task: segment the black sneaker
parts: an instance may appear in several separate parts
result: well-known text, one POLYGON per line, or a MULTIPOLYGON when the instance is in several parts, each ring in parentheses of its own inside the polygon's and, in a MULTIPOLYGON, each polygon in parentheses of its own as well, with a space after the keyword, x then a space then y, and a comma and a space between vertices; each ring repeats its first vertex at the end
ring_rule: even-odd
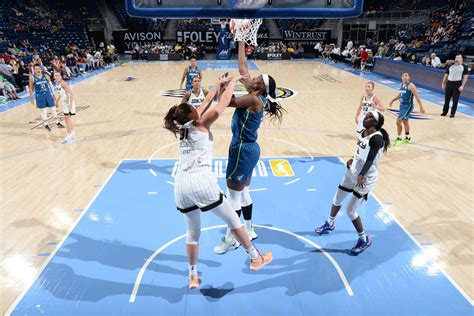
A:
POLYGON ((48 131, 51 131, 51 127, 50 129, 49 125, 45 125, 45 129, 48 131))
POLYGON ((454 118, 455 116, 456 115, 452 114, 451 113, 450 118, 454 118))
POLYGON ((444 112, 440 114, 442 115, 440 116, 446 116, 448 114, 444 112))
POLYGON ((56 124, 58 128, 64 128, 66 127, 59 122, 56 124))

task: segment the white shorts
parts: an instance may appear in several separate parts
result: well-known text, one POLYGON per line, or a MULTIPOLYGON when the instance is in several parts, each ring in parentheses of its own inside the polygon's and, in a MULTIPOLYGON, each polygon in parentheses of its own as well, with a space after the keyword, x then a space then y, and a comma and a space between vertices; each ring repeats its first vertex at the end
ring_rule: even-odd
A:
POLYGON ((73 101, 72 105, 69 109, 69 103, 63 103, 62 110, 63 114, 66 115, 75 115, 76 113, 76 109, 75 102, 73 101))
POLYGON ((217 177, 213 174, 209 168, 202 168, 204 169, 191 172, 178 172, 175 179, 174 193, 176 206, 183 214, 199 208, 203 211, 207 211, 214 208, 222 203, 223 195, 218 184, 217 177))
POLYGON ((339 189, 348 192, 352 193, 356 196, 363 197, 367 200, 368 195, 373 189, 378 178, 378 174, 377 170, 373 171, 369 171, 364 178, 365 180, 365 184, 363 188, 355 185, 357 185, 357 179, 358 173, 353 174, 349 168, 345 174, 343 179, 339 186, 339 189))

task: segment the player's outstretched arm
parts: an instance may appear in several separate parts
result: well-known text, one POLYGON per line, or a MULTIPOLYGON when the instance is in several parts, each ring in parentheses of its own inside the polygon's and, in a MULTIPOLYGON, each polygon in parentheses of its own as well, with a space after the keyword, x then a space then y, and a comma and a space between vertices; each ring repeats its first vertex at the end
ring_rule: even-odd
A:
POLYGON ((390 107, 392 107, 393 103, 398 100, 400 99, 400 94, 398 94, 395 98, 390 101, 389 106, 390 107))
POLYGON ((211 91, 207 94, 205 98, 198 108, 197 111, 200 117, 201 116, 208 110, 208 109, 211 104, 212 100, 213 100, 223 84, 230 81, 233 78, 229 77, 228 78, 228 73, 227 73, 222 76, 218 78, 218 80, 211 91))
POLYGON ((356 124, 358 124, 359 116, 362 111, 362 103, 363 97, 361 97, 359 104, 357 108, 356 114, 355 116, 355 120, 356 124))
POLYGON ((226 88, 220 99, 219 103, 213 109, 209 111, 202 117, 201 124, 205 126, 209 130, 211 126, 225 110, 231 101, 233 92, 237 81, 242 79, 238 76, 231 79, 226 88))
POLYGON ((245 52, 245 44, 243 41, 239 41, 241 42, 238 42, 238 60, 239 72, 241 76, 244 76, 241 81, 248 91, 251 83, 251 79, 249 71, 248 66, 247 58, 245 52))
POLYGON ((379 97, 377 96, 374 97, 375 107, 378 111, 383 112, 385 111, 385 107, 382 103, 379 97))

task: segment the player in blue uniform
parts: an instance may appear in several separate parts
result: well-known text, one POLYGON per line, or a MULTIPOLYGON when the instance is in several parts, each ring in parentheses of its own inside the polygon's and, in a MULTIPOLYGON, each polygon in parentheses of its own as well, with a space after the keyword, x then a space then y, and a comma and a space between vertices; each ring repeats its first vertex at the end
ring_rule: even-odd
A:
POLYGON ((53 91, 50 77, 46 74, 44 74, 41 65, 37 64, 34 67, 34 74, 30 76, 29 81, 29 91, 31 103, 34 105, 40 110, 45 129, 52 131, 47 122, 47 109, 49 108, 52 115, 56 122, 57 128, 65 128, 59 121, 56 110, 53 95, 53 91), (35 97, 33 100, 33 91, 35 97))
MULTIPOLYGON (((239 42, 238 62, 240 75, 244 76, 241 80, 249 94, 238 98, 232 98, 230 106, 236 108, 232 120, 232 138, 229 149, 229 156, 226 174, 229 202, 239 216, 243 212, 245 229, 251 240, 257 239, 257 235, 254 230, 251 223, 253 206, 249 191, 252 173, 260 157, 260 148, 257 142, 258 130, 266 112, 272 118, 277 118, 280 122, 284 109, 276 102, 276 81, 270 76, 265 74, 250 78, 245 51, 245 46, 243 42, 239 42)), ((232 231, 228 229, 226 236, 222 237, 221 242, 213 249, 216 254, 223 254, 230 250, 236 249, 241 245, 232 235, 232 231)))
POLYGON ((396 123, 397 125, 397 138, 394 143, 395 147, 402 144, 407 144, 411 142, 409 119, 410 115, 414 108, 414 104, 413 100, 415 97, 420 108, 420 112, 424 115, 425 110, 420 99, 415 85, 410 82, 410 77, 408 73, 403 73, 401 78, 402 82, 399 89, 399 93, 390 103, 390 108, 396 100, 400 100, 400 109, 398 118, 396 123), (404 127, 405 133, 405 137, 402 141, 401 135, 404 127))
POLYGON ((197 61, 195 57, 191 57, 191 65, 185 69, 182 76, 180 86, 180 90, 181 88, 182 90, 184 81, 186 80, 186 91, 188 91, 192 89, 192 81, 194 77, 198 77, 202 80, 203 77, 201 69, 197 67, 197 61))

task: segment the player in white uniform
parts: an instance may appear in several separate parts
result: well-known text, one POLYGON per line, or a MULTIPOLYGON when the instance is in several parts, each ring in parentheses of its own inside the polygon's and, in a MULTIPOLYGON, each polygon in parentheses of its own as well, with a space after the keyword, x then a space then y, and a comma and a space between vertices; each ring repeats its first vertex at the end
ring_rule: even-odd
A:
POLYGON ((64 116, 66 127, 67 135, 62 141, 62 143, 69 143, 73 141, 76 137, 74 129, 72 120, 72 116, 76 114, 76 109, 74 101, 73 93, 71 89, 67 83, 63 80, 61 74, 55 71, 54 76, 55 83, 54 88, 54 99, 57 106, 61 106, 64 116))
POLYGON ((185 92, 184 96, 183 97, 181 103, 187 103, 191 105, 196 108, 198 108, 204 100, 206 96, 208 93, 208 91, 201 88, 201 78, 199 77, 194 77, 192 80, 192 89, 185 92))
POLYGON ((367 200, 368 195, 372 190, 378 178, 378 172, 377 168, 381 157, 387 150, 390 145, 390 141, 388 133, 382 127, 384 123, 384 116, 377 111, 370 111, 365 117, 363 123, 365 129, 360 134, 357 141, 357 148, 354 157, 347 162, 347 170, 343 179, 334 197, 329 217, 323 225, 314 231, 319 235, 326 234, 335 229, 334 223, 343 201, 347 195, 352 193, 347 206, 347 215, 351 220, 357 232, 359 237, 355 246, 351 249, 351 253, 356 255, 362 252, 371 245, 371 239, 369 235, 365 233, 362 221, 357 211, 363 200, 367 200))
POLYGON ((189 289, 197 288, 201 281, 197 273, 198 242, 201 230, 200 216, 202 212, 211 212, 221 218, 231 229, 235 237, 244 247, 250 257, 250 270, 258 270, 273 260, 271 252, 261 254, 254 248, 237 215, 221 191, 217 181, 217 177, 212 171, 212 156, 213 138, 209 128, 219 117, 230 103, 235 85, 242 77, 229 78, 221 77, 200 107, 196 109, 188 103, 183 103, 172 107, 165 116, 165 127, 175 135, 179 132, 180 138, 179 165, 175 180, 174 192, 177 208, 183 215, 187 227, 186 250, 189 266, 189 289), (229 83, 218 104, 213 108, 206 111, 222 84, 229 81, 229 83))
POLYGON ((364 118, 367 113, 374 110, 377 110, 381 112, 385 112, 385 108, 382 104, 379 98, 374 93, 374 82, 368 81, 365 86, 365 95, 361 99, 355 117, 355 121, 357 125, 357 133, 361 133, 362 130, 364 130, 363 123, 364 118))

